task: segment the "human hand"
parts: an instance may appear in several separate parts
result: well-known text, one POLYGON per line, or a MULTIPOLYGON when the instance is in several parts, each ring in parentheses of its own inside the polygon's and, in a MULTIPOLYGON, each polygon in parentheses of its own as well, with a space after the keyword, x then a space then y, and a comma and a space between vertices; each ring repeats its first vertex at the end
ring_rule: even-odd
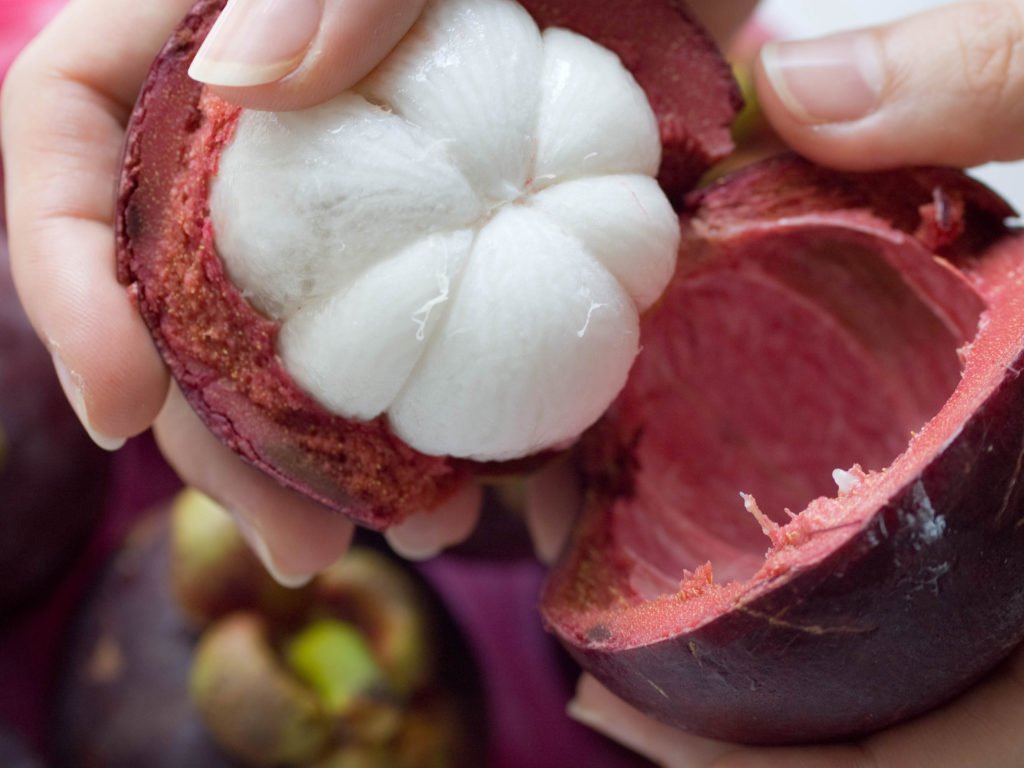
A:
MULTIPOLYGON (((961 2, 880 28, 809 41, 769 44, 762 52, 756 70, 758 96, 765 115, 788 145, 822 164, 850 170, 869 170, 914 164, 972 166, 991 161, 1024 159, 1024 2, 961 2)), ((923 717, 845 744, 783 748, 746 748, 693 736, 655 722, 618 699, 587 675, 581 680, 570 714, 668 768, 794 768, 859 766, 876 768, 984 766, 994 768, 1024 765, 1024 741, 1017 726, 1024 714, 1024 649, 1019 649, 982 683, 958 699, 923 717)))
MULTIPOLYGON (((192 0, 142 4, 119 0, 79 0, 69 5, 26 51, 9 73, 3 92, 3 138, 12 264, 19 292, 33 324, 53 354, 59 377, 83 424, 99 445, 113 450, 152 425, 165 455, 186 482, 204 490, 232 510, 256 551, 283 583, 300 583, 341 555, 351 538, 352 525, 249 468, 210 435, 173 384, 139 316, 114 274, 113 200, 126 122, 149 65, 192 0)), ((236 103, 259 109, 292 109, 316 104, 339 93, 371 70, 406 32, 422 10, 425 0, 231 0, 195 61, 190 73, 236 103)), ((443 508, 412 517, 387 534, 395 550, 412 557, 425 557, 468 536, 477 521, 480 493, 476 486, 465 489, 443 508)), ((702 2, 706 22, 723 34, 735 23, 739 6, 749 12, 754 0, 738 0, 726 14, 720 3, 702 2)))

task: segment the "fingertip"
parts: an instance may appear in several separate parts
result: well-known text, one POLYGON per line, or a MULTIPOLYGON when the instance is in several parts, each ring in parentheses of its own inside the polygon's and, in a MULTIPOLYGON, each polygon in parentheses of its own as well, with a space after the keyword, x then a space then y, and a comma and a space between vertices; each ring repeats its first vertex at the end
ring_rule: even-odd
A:
POLYGON ((220 14, 191 62, 188 72, 193 79, 214 86, 237 88, 265 85, 279 80, 299 66, 313 42, 321 23, 322 7, 320 0, 294 0, 284 3, 273 0, 230 0, 220 14))
POLYGON ((104 450, 112 452, 120 449, 126 442, 126 438, 108 435, 94 425, 84 393, 85 389, 83 378, 72 373, 63 360, 58 352, 54 351, 52 355, 55 371, 60 385, 71 407, 88 435, 97 446, 104 450))
POLYGON ((245 501, 237 498, 240 494, 231 494, 236 499, 229 509, 244 538, 272 577, 282 586, 296 588, 303 586, 343 556, 349 549, 354 533, 354 525, 339 515, 299 497, 276 499, 262 497, 245 501))
POLYGON ((772 43, 764 47, 755 67, 755 80, 763 111, 783 140, 798 152, 822 164, 846 170, 876 170, 908 165, 939 165, 970 167, 992 161, 1018 159, 1024 153, 1024 59, 1017 55, 1024 36, 1024 13, 1013 3, 980 0, 969 4, 953 3, 879 27, 808 40, 772 43))
POLYGON ((155 425, 156 438, 165 457, 186 483, 203 491, 231 513, 251 548, 278 582, 287 587, 301 586, 341 557, 349 549, 354 531, 354 525, 342 516, 284 487, 263 472, 247 464, 219 441, 204 425, 176 386, 172 386, 165 405, 155 425))
POLYGON ((406 559, 420 561, 432 558, 447 548, 462 542, 471 534, 478 522, 483 500, 483 490, 477 482, 470 480, 465 483, 453 496, 434 509, 414 514, 386 531, 385 538, 395 552, 406 559))
POLYGON ((702 768, 710 765, 717 759, 736 750, 735 746, 684 732, 654 720, 620 699, 590 675, 585 673, 578 682, 576 693, 566 709, 571 718, 668 768, 702 768))
POLYGON ((884 82, 877 63, 871 60, 872 45, 857 33, 845 33, 819 41, 769 42, 762 47, 754 63, 753 76, 759 105, 765 117, 786 145, 805 157, 828 166, 845 170, 864 170, 883 166, 883 159, 872 148, 872 114, 879 108, 884 82), (836 80, 844 81, 848 86, 838 87, 836 80))
POLYGON ((554 459, 527 479, 524 515, 537 558, 546 565, 551 565, 556 561, 569 537, 574 522, 579 512, 582 498, 578 479, 571 457, 567 454, 554 459))
POLYGON ((314 106, 342 93, 368 74, 399 42, 422 12, 425 0, 296 0, 295 4, 264 0, 236 0, 230 1, 194 60, 188 73, 225 99, 247 108, 270 110, 291 110, 314 106))

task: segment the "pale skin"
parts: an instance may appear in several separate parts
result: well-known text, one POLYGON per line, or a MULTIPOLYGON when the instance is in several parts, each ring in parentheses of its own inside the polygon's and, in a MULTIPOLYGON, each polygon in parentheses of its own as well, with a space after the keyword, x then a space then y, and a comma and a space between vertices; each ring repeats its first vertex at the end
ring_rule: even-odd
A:
MULTIPOLYGON (((81 419, 98 442, 110 448, 152 426, 167 458, 187 482, 212 494, 234 513, 262 558, 283 582, 299 583, 340 556, 351 541, 352 526, 245 465, 207 433, 170 380, 144 326, 114 276, 113 201, 125 123, 149 63, 192 0, 140 3, 127 0, 74 0, 13 66, 3 89, 3 146, 12 266, 23 303, 39 334, 60 362, 63 383, 81 419)), ((916 163, 968 166, 1024 156, 1024 1, 962 2, 885 27, 804 47, 771 48, 761 56, 755 77, 765 114, 788 144, 823 164, 858 170, 916 163), (848 84, 846 103, 834 98, 837 75, 848 84), (814 62, 833 66, 816 81, 814 62), (850 56, 861 63, 851 71, 850 56)), ((870 767, 1018 766, 1024 764, 1024 743, 1018 728, 1024 717, 1024 657, 1020 651, 985 682, 942 710, 853 744, 785 749, 744 749, 692 737, 658 725, 623 704, 587 677, 569 711, 576 717, 667 766, 734 768, 870 767)), ((236 33, 227 30, 194 75, 217 83, 223 95, 244 105, 269 109, 297 108, 326 100, 360 78, 380 60, 416 19, 423 0, 290 0, 291 30, 276 33, 273 44, 253 45, 246 22, 274 12, 275 0, 233 0, 236 33)), ((466 537, 477 521, 472 489, 444 511, 416 516, 389 537, 396 549, 411 556, 427 556, 466 537)), ((567 494, 556 468, 528 495, 545 514, 543 525, 534 525, 539 551, 550 558, 567 526, 552 511, 572 507, 552 494, 567 494)), ((719 40, 728 40, 754 7, 752 0, 692 2, 719 40)))

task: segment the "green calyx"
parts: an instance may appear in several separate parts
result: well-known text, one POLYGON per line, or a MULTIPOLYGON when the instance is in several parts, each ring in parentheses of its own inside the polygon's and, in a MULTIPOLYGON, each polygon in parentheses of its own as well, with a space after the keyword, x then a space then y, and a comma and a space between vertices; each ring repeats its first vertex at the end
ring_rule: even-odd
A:
POLYGON ((284 654, 290 668, 317 693, 324 708, 335 715, 343 715, 350 711, 357 699, 375 690, 386 688, 384 676, 369 644, 358 628, 348 623, 331 619, 321 619, 304 629, 288 643, 284 654))

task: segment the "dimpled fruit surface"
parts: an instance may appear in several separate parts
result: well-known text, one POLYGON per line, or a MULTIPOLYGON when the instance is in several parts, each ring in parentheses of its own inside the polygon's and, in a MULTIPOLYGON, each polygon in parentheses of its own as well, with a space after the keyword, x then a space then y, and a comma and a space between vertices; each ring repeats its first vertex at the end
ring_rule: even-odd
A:
POLYGON ((658 125, 644 93, 613 52, 559 27, 542 30, 525 10, 508 0, 437 0, 381 66, 351 90, 316 108, 292 113, 243 112, 222 155, 209 197, 218 252, 232 281, 253 306, 281 326, 278 352, 295 381, 329 411, 349 419, 371 420, 385 414, 394 433, 419 452, 488 461, 518 458, 570 442, 600 416, 621 389, 639 348, 639 315, 656 301, 673 273, 680 235, 677 218, 656 180, 661 154, 658 125))

